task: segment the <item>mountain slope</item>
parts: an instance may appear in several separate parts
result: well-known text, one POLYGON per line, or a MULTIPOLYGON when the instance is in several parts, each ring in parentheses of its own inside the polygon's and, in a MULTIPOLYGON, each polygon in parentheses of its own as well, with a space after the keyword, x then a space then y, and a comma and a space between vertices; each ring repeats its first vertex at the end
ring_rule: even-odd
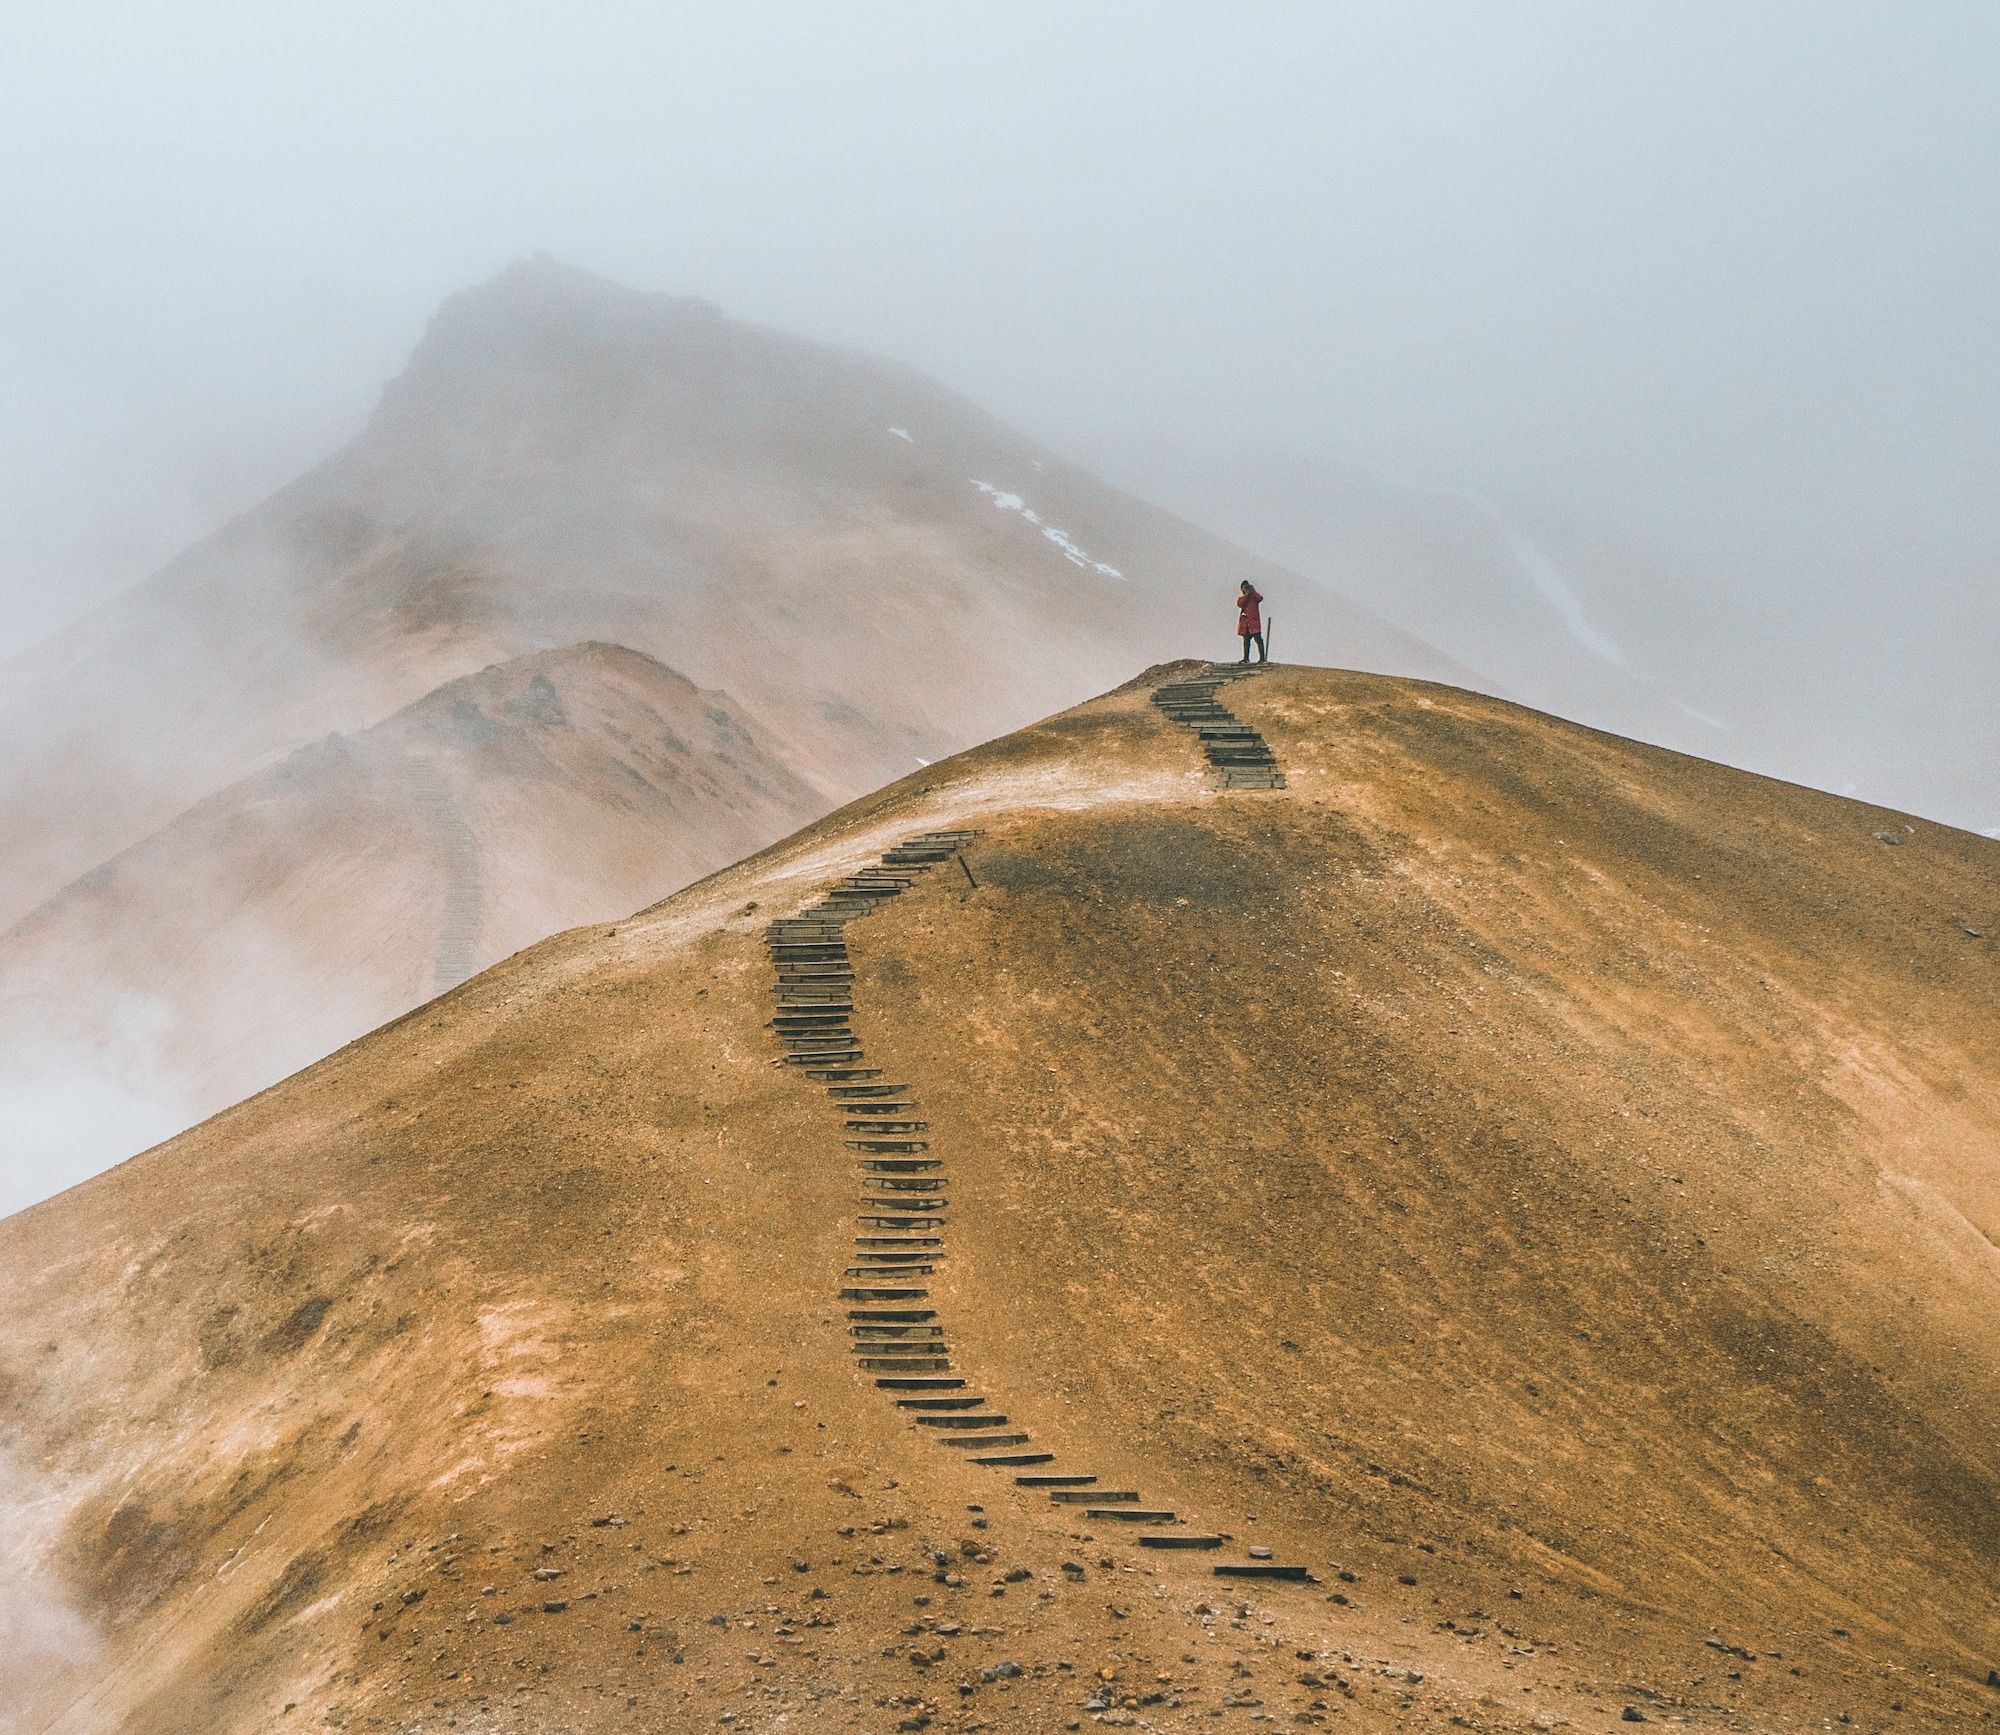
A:
POLYGON ((1285 771, 1282 791, 1220 790, 1142 683, 923 772, 629 921, 557 937, 147 1156, 1 1225, 4 1415, 32 1493, 9 1539, 99 1648, 39 1685, 60 1729, 559 1728, 1066 1728, 1093 1704, 1171 1728, 1225 1708, 1374 1729, 1615 1727, 1623 1712, 1708 1728, 1965 1727, 1990 1714, 2000 1650, 2000 1355, 1986 1326, 2000 1300, 2000 1000, 1994 843, 1623 742, 1445 687, 1288 668, 1226 690, 1285 771), (945 826, 979 834, 878 913, 848 925, 855 1030, 887 1082, 917 1093, 950 1184, 946 1254, 925 1287, 976 1390, 1067 1466, 1311 1567, 1319 1584, 1235 1587, 942 1446, 854 1367, 839 1273, 855 1251, 855 1152, 818 1083, 779 1061, 764 930, 907 837, 945 826))
POLYGON ((43 1192, 89 1173, 267 1085, 497 959, 576 919, 617 915, 719 866, 825 810, 827 799, 777 761, 740 710, 647 657, 618 647, 592 644, 522 657, 454 681, 357 736, 334 735, 208 798, 0 934, 0 1144, 43 1192))
MULTIPOLYGON (((120 599, 8 668, 0 710, 1 921, 10 920, 213 789, 329 731, 360 728, 450 677, 516 655, 592 638, 630 645, 737 697, 801 776, 846 796, 1100 688, 1140 658, 1193 639, 1228 647, 1239 575, 1284 598, 1284 575, 1072 468, 906 368, 729 321, 709 304, 633 291, 539 260, 448 300, 365 430, 350 446, 120 599)), ((1287 621, 1290 654, 1327 651, 1415 673, 1450 674, 1446 661, 1360 612, 1336 604, 1287 621)))

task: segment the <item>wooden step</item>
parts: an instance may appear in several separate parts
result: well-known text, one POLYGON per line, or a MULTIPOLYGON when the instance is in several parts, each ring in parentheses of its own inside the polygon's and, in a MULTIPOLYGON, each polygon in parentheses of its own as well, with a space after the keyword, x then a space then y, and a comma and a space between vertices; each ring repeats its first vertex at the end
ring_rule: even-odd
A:
POLYGON ((1220 1563, 1212 1568, 1214 1575, 1223 1577, 1310 1581, 1312 1576, 1309 1568, 1303 1565, 1258 1561, 1250 1562, 1220 1563))
POLYGON ((1158 1534, 1145 1534, 1136 1539, 1141 1548, 1167 1549, 1217 1549, 1223 1545, 1224 1539, 1221 1535, 1199 1533, 1190 1531, 1158 1534))
POLYGON ((1150 1509, 1128 1506, 1107 1505, 1103 1506, 1085 1506, 1083 1513, 1084 1518, 1125 1522, 1170 1523, 1178 1516, 1172 1509, 1150 1509))
POLYGON ((1036 1474, 1015 1477, 1018 1486, 1050 1488, 1057 1487, 1077 1487, 1096 1483, 1096 1475, 1070 1473, 1036 1474))

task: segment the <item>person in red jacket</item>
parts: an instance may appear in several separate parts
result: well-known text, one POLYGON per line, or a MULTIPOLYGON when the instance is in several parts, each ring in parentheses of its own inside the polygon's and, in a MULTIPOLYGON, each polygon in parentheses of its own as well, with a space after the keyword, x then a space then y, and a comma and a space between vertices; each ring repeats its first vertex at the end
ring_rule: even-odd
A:
POLYGON ((1262 596, 1247 579, 1240 586, 1238 600, 1239 614, 1237 632, 1243 643, 1242 663, 1249 664, 1251 646, 1254 640, 1257 651, 1257 660, 1260 664, 1266 661, 1266 649, 1261 610, 1262 596))

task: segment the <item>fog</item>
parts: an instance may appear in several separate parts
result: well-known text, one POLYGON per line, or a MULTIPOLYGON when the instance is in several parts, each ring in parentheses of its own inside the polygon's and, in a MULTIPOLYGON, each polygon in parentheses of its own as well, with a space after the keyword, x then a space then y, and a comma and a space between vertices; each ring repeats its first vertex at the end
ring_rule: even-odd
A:
MULTIPOLYGON (((1992 311, 2000 299, 2000 14, 1985 4, 1704 4, 888 5, 102 5, 10 10, 0 43, 0 655, 28 648, 303 470, 357 430, 442 297, 538 250, 636 286, 711 297, 735 315, 903 359, 1113 480, 1305 575, 1279 618, 1310 614, 1321 588, 1354 596, 1517 698, 1652 740, 2000 834, 2000 709, 1987 666, 2000 621, 2000 346, 1992 311)), ((176 1120, 171 1079, 77 1086, 14 1090, 9 1128, 100 1122, 85 1168, 176 1120)), ((1217 574, 1219 636, 1235 577, 1217 574)))
POLYGON ((13 170, 1 188, 0 560, 9 646, 30 641, 282 481, 356 424, 440 296, 535 248, 639 284, 713 296, 735 313, 898 355, 1171 505, 1241 504, 1216 471, 1266 460, 1361 466, 1542 507, 1643 558, 1643 584, 1674 590, 1682 652, 1713 634, 1756 638, 1758 679, 1803 658, 1799 703, 1893 713, 1894 694, 1992 618, 2000 387, 1994 211, 2000 208, 2000 16, 1980 3, 1841 4, 1187 6, 568 6, 16 8, 0 42, 0 137, 13 170))

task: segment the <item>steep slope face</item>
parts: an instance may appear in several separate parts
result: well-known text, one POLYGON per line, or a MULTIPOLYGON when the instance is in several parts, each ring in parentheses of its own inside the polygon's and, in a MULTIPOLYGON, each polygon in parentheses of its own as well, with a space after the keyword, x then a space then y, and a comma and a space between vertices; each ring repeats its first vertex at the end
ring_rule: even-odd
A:
POLYGON ((0 935, 0 1130, 13 1181, 32 1197, 69 1183, 268 1084, 556 927, 624 912, 764 844, 825 809, 825 798, 777 761, 736 707, 638 652, 593 643, 519 658, 456 681, 355 737, 335 735, 204 801, 0 935))
MULTIPOLYGON (((1271 747, 1283 787, 1224 787, 1151 694, 1174 670, 920 774, 631 920, 554 939, 161 1149, 1 1226, 4 1414, 30 1504, 9 1539, 98 1647, 36 1682, 52 1728, 642 1728, 1062 1728, 1094 1714, 1205 1728, 1213 1711, 1370 1728, 1616 1726, 1624 1713, 1712 1728, 1967 1727, 1990 1715, 2000 1650, 2000 1356, 1985 1326, 2000 1299, 2000 1010, 1994 844, 1604 737, 1450 689, 1288 668, 1222 690, 1225 707, 1271 747), (884 1325, 882 1289, 947 1338, 944 1360, 1019 1444, 946 1447, 853 1350, 884 1325), (1316 1585, 1219 1581, 1206 1551, 1148 1550, 1112 1509, 1127 1490, 1226 1542, 1310 1567, 1316 1585), (929 1228, 857 1225, 858 1198, 935 1175, 929 1228), (942 832, 937 866, 819 898, 911 837, 942 832), (989 1457, 1040 1452, 1105 1504, 1058 1503, 989 1457), (883 1237, 938 1240, 922 1277, 849 1276, 883 1237), (846 1063, 794 1064, 813 995, 846 1063)), ((1174 701, 1224 757, 1252 757, 1196 696, 1174 701)))
MULTIPOLYGON (((1144 657, 1191 639, 1228 646, 1237 577, 1285 595, 1283 575, 1073 469, 907 369, 729 321, 709 304, 635 292, 541 261, 449 301, 355 443, 120 601, 9 668, 0 713, 1 921, 7 921, 220 784, 329 731, 361 727, 447 678, 505 657, 591 638, 629 644, 737 696, 803 775, 847 796, 1100 688, 1144 657)), ((1446 675, 1445 660, 1357 611, 1335 604, 1286 624, 1289 652, 1446 675)))

